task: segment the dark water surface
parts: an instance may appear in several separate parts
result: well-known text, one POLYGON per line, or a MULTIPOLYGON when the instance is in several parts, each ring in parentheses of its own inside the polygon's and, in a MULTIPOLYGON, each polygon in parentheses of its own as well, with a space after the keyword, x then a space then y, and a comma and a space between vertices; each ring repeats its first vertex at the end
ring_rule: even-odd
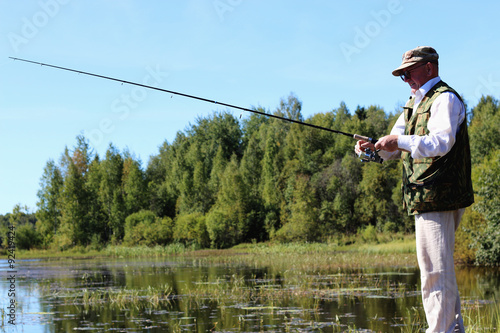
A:
MULTIPOLYGON (((15 326, 8 323, 11 283, 6 272, 0 282, 1 330, 5 332, 159 332, 259 332, 263 331, 286 332, 338 332, 356 328, 360 332, 400 332, 415 322, 415 317, 422 316, 418 268, 365 269, 333 272, 329 274, 308 275, 294 271, 277 272, 262 268, 228 264, 209 264, 195 259, 177 258, 156 259, 126 259, 30 260, 18 261, 15 288, 16 309, 15 326), (116 295, 112 297, 99 297, 102 295, 116 295)), ((457 267, 457 275, 463 306, 493 306, 500 293, 499 269, 457 267)), ((0 269, 5 273, 8 266, 2 262, 0 269)))

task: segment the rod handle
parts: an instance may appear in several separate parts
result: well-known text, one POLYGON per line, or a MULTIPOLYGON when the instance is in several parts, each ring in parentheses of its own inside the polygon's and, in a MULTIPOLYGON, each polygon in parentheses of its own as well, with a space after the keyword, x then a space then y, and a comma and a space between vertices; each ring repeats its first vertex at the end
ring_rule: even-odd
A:
POLYGON ((354 139, 366 141, 371 143, 374 144, 379 140, 375 139, 366 136, 362 136, 357 134, 354 134, 353 137, 354 139))

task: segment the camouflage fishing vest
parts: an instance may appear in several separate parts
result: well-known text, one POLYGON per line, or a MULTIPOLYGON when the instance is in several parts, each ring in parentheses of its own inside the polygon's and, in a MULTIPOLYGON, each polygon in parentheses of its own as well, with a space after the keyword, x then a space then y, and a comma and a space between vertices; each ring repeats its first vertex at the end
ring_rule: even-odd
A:
MULTIPOLYGON (((444 211, 460 209, 471 205, 474 201, 471 177, 471 165, 469 141, 466 120, 464 120, 457 133, 455 143, 450 151, 446 155, 428 158, 413 159, 409 152, 402 152, 403 168, 403 188, 404 206, 410 215, 434 211, 444 211)), ((423 136, 429 133, 427 126, 430 115, 431 105, 442 92, 452 92, 461 100, 460 95, 441 80, 426 94, 418 106, 417 110, 413 113, 414 99, 410 99, 404 108, 405 124, 405 135, 416 135, 423 136)))

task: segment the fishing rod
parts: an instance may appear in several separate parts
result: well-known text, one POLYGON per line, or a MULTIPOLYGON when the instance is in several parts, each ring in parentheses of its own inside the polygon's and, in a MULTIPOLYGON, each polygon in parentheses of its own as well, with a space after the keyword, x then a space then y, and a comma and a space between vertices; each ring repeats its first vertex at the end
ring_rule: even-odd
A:
MULTIPOLYGON (((302 125, 343 135, 348 136, 357 140, 362 140, 374 144, 379 140, 356 134, 352 134, 316 125, 271 114, 222 102, 188 94, 165 89, 134 82, 88 72, 49 64, 13 57, 9 57, 10 59, 39 65, 53 68, 96 77, 136 86, 168 93, 219 105, 254 113, 302 125)), ((382 160, 377 153, 377 151, 372 151, 369 149, 361 153, 360 157, 363 162, 372 161, 381 163, 382 160)))

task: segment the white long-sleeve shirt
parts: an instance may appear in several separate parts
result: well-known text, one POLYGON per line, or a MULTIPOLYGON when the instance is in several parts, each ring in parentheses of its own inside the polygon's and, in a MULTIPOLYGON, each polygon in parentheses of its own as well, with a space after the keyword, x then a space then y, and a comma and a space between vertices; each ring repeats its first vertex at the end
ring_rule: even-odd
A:
MULTIPOLYGON (((430 112, 430 117, 427 125, 429 132, 426 136, 412 135, 404 135, 405 126, 404 113, 401 114, 392 129, 390 135, 398 135, 398 148, 405 150, 410 152, 412 158, 416 159, 420 158, 442 156, 449 152, 455 143, 455 137, 460 125, 465 120, 465 108, 458 96, 450 92, 445 92, 436 98, 431 107, 430 112)), ((415 99, 414 108, 414 113, 417 109, 419 104, 430 89, 437 83, 441 81, 439 76, 425 83, 419 90, 412 94, 415 99)), ((400 151, 393 152, 379 151, 379 155, 385 160, 398 158, 400 155, 400 151)))

